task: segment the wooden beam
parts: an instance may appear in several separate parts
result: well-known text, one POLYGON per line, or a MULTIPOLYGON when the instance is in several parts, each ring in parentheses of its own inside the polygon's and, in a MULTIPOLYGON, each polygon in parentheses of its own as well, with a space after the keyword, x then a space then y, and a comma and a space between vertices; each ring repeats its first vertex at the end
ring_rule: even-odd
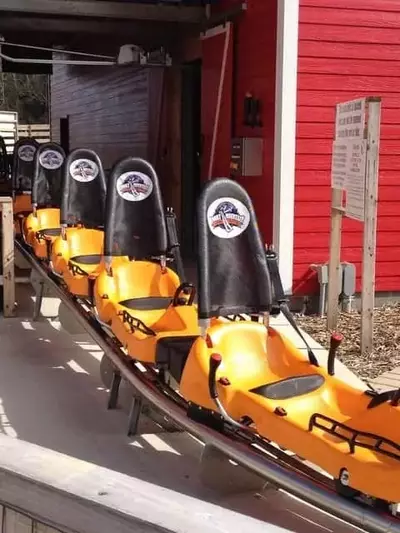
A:
POLYGON ((39 46, 53 46, 62 45, 68 47, 72 46, 87 51, 101 49, 110 54, 115 54, 121 44, 132 43, 149 48, 163 46, 169 49, 173 43, 194 34, 197 38, 199 31, 197 25, 155 21, 122 21, 114 19, 99 19, 95 20, 82 18, 62 18, 35 16, 15 16, 9 13, 4 16, 0 16, 0 33, 7 41, 39 46), (87 35, 96 36, 107 36, 107 39, 87 39, 87 35))
MULTIPOLYGON (((89 20, 84 18, 60 18, 40 16, 14 15, 10 13, 0 17, 0 31, 5 32, 11 32, 7 38, 13 42, 26 42, 32 45, 32 35, 29 36, 24 39, 24 32, 33 32, 38 34, 38 40, 48 40, 48 35, 67 34, 69 33, 75 36, 80 32, 84 38, 86 33, 95 34, 108 34, 112 37, 126 41, 127 37, 134 38, 136 31, 157 33, 166 34, 181 31, 181 26, 176 23, 152 21, 127 21, 112 19, 89 20), (19 32, 18 39, 16 38, 15 32, 19 32)), ((157 36, 151 36, 152 39, 157 36)))
POLYGON ((11 197, 0 197, 0 203, 2 226, 2 267, 3 273, 2 277, 3 281, 3 307, 4 317, 13 317, 15 313, 15 284, 14 261, 14 231, 13 208, 13 202, 11 197))
POLYGON ((110 2, 102 0, 0 0, 0 11, 17 13, 65 16, 95 17, 116 18, 134 20, 163 21, 168 22, 191 23, 200 23, 204 21, 205 17, 205 10, 200 7, 189 7, 166 5, 155 5, 120 2, 110 2))

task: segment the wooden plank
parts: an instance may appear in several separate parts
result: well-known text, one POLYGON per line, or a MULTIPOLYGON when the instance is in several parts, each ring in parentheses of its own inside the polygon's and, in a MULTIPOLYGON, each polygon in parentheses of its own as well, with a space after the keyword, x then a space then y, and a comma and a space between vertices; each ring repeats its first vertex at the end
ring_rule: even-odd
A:
MULTIPOLYGON (((400 61, 396 61, 374 60, 367 57, 359 59, 344 59, 305 57, 299 58, 299 73, 307 73, 330 74, 343 76, 348 75, 359 76, 370 76, 374 78, 379 78, 383 75, 386 77, 392 77, 399 78, 400 61)), ((351 43, 347 46, 351 49, 351 43)))
POLYGON ((338 74, 334 76, 303 73, 299 73, 298 78, 299 89, 325 90, 334 91, 368 91, 373 94, 389 91, 393 93, 400 93, 400 86, 396 77, 382 76, 378 77, 364 76, 359 76, 355 78, 350 75, 346 75, 338 74))
MULTIPOLYGON (((314 226, 311 226, 308 232, 302 231, 298 227, 294 246, 295 250, 300 249, 311 245, 313 249, 326 248, 329 242, 329 231, 314 232, 314 226)), ((388 259, 400 260, 399 232, 391 231, 393 232, 379 232, 377 239, 377 245, 378 255, 383 254, 388 259)), ((346 232, 342 231, 342 248, 362 248, 362 232, 346 232)))
POLYGON ((2 257, 3 279, 3 307, 4 317, 13 317, 15 314, 15 276, 14 267, 14 231, 13 208, 12 198, 7 197, 1 197, 0 201, 2 224, 2 257))
POLYGON ((33 527, 33 521, 28 517, 12 509, 6 507, 4 511, 3 526, 3 533, 32 533, 33 527))
MULTIPOLYGON (((298 154, 296 162, 296 168, 299 170, 325 170, 329 172, 330 166, 330 157, 323 154, 298 154)), ((391 171, 396 171, 400 170, 400 157, 398 156, 382 155, 382 170, 391 171)), ((396 195, 394 200, 399 196, 398 191, 394 190, 392 192, 396 195)))
POLYGON ((362 287, 361 308, 361 350, 362 354, 366 354, 371 353, 373 346, 373 313, 375 305, 375 282, 376 262, 377 212, 378 190, 380 132, 381 114, 381 103, 379 98, 379 101, 371 101, 368 105, 368 138, 366 174, 365 185, 365 211, 363 253, 362 287))
MULTIPOLYGON (((296 201, 316 201, 329 202, 329 194, 328 179, 324 179, 324 183, 318 185, 314 184, 309 190, 304 184, 301 186, 296 186, 296 201)), ((379 189, 379 195, 380 201, 390 201, 400 203, 400 187, 395 185, 388 185, 382 184, 379 189)), ((326 178, 330 178, 328 174, 326 178)))
POLYGON ((300 13, 300 24, 309 24, 332 25, 332 24, 357 28, 357 32, 360 27, 400 29, 400 23, 399 12, 394 10, 388 11, 383 11, 379 10, 380 5, 376 2, 375 9, 368 10, 364 9, 349 9, 349 1, 347 5, 344 9, 333 9, 332 5, 326 6, 321 5, 315 6, 302 6, 300 13))
POLYGON ((342 213, 336 209, 342 205, 342 191, 337 189, 332 189, 331 214, 331 226, 329 246, 328 288, 327 305, 327 326, 328 330, 334 330, 337 325, 339 313, 338 302, 338 296, 340 292, 340 277, 341 245, 341 237, 342 213))
MULTIPOLYGON (((307 154, 323 154, 331 158, 332 144, 329 139, 316 139, 311 142, 307 139, 297 139, 296 148, 296 152, 298 155, 307 154)), ((389 155, 390 156, 400 156, 400 144, 398 140, 390 139, 386 139, 381 142, 380 152, 381 156, 389 155)), ((384 172, 381 167, 380 180, 381 185, 386 180, 393 181, 393 184, 398 184, 399 178, 398 173, 390 169, 384 172)), ((309 175, 298 169, 299 175, 303 178, 307 178, 309 175)), ((324 174, 320 171, 316 171, 316 173, 321 172, 321 178, 324 174)))
MULTIPOLYGON (((306 218, 311 225, 317 217, 325 217, 329 211, 329 202, 320 202, 316 201, 314 202, 296 202, 294 207, 296 223, 297 223, 297 219, 306 218)), ((379 218, 386 217, 397 216, 399 212, 399 207, 397 202, 379 202, 379 218)))
MULTIPOLYGON (((296 132, 297 138, 318 139, 323 139, 332 138, 334 131, 334 127, 333 125, 317 123, 316 124, 310 123, 298 123, 297 125, 296 132)), ((381 141, 388 139, 400 139, 400 125, 382 124, 381 129, 381 141)))
MULTIPOLYGON (((296 287, 296 291, 304 290, 304 292, 309 294, 315 292, 318 288, 318 284, 313 274, 310 270, 310 263, 300 263, 295 265, 294 272, 294 287, 296 287)), ((398 292, 398 277, 394 276, 381 276, 377 269, 376 278, 376 292, 398 292)), ((355 263, 356 270, 358 274, 357 276, 356 291, 360 292, 361 286, 361 263, 355 263)), ((392 269, 400 269, 400 263, 392 263, 392 269)), ((327 261, 327 255, 317 260, 323 262, 327 261)))
POLYGON ((49 124, 19 124, 18 127, 18 129, 26 130, 39 131, 48 131, 49 127, 49 124))
MULTIPOLYGON (((348 41, 340 42, 332 42, 327 46, 321 46, 320 40, 301 40, 299 43, 299 57, 321 57, 330 58, 357 59, 366 57, 374 60, 399 61, 400 43, 386 44, 380 42, 378 47, 376 43, 372 44, 368 42, 356 43, 352 42, 350 47, 348 41)), ((344 97, 341 101, 349 100, 349 97, 344 97)), ((359 96, 368 96, 367 94, 359 96)))
POLYGON ((333 9, 342 9, 350 12, 362 10, 371 10, 376 13, 378 11, 389 11, 400 12, 400 5, 398 0, 363 0, 362 3, 357 0, 300 0, 300 5, 302 8, 307 6, 316 8, 327 7, 333 9))
MULTIPOLYGON (((330 123, 334 117, 331 106, 322 107, 322 106, 309 106, 302 106, 297 108, 297 119, 299 123, 330 123)), ((388 108, 384 107, 382 110, 382 123, 387 125, 391 124, 400 126, 400 108, 388 108)), ((400 96, 398 99, 400 105, 400 96)), ((399 73, 400 71, 400 64, 399 66, 399 73)))
MULTIPOLYGON (((381 216, 380 210, 378 204, 378 218, 377 222, 378 240, 378 247, 388 245, 387 243, 397 236, 397 241, 393 246, 400 246, 400 242, 398 229, 400 226, 400 219, 398 207, 397 209, 396 216, 381 216)), ((313 235, 322 234, 329 234, 329 216, 327 216, 328 210, 326 208, 326 215, 313 218, 312 225, 306 217, 297 217, 296 222, 296 233, 299 236, 305 234, 305 237, 311 230, 313 235)), ((345 236, 354 234, 359 235, 363 234, 358 223, 349 219, 345 219, 343 222, 343 232, 345 236)), ((306 244, 310 247, 310 241, 306 244)), ((327 203, 328 208, 330 203, 327 203)))
MULTIPOLYGON (((381 249, 383 248, 377 250, 377 254, 376 277, 395 277, 394 273, 400 271, 400 258, 398 248, 396 251, 392 260, 388 260, 387 249, 381 249)), ((326 262, 329 258, 329 251, 328 246, 321 248, 316 248, 314 249, 310 247, 297 250, 296 257, 296 265, 304 264, 308 266, 316 262, 326 262)), ((362 254, 362 248, 343 248, 341 260, 351 262, 361 266, 362 254)), ((398 284, 398 276, 397 278, 397 286, 398 284)))
POLYGON ((17 122, 18 118, 18 114, 15 112, 0 111, 0 121, 1 123, 8 122, 14 123, 17 122))
POLYGON ((354 31, 349 34, 349 28, 339 25, 301 24, 299 30, 299 40, 319 41, 320 43, 343 42, 349 42, 350 37, 352 43, 366 43, 379 45, 382 44, 390 45, 399 44, 398 29, 374 28, 373 31, 369 28, 361 27, 357 27, 357 31, 354 31))

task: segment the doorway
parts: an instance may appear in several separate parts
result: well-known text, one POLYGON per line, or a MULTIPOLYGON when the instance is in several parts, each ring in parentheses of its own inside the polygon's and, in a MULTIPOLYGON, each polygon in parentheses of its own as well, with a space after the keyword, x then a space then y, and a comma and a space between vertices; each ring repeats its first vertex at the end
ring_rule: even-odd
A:
POLYGON ((68 156, 70 149, 70 133, 69 120, 69 116, 64 117, 60 118, 60 144, 68 156))
POLYGON ((181 157, 182 180, 181 185, 181 248, 184 259, 191 262, 196 258, 197 199, 201 188, 201 157, 202 153, 201 130, 201 79, 202 65, 201 58, 184 64, 182 70, 181 127, 181 138, 182 142, 181 157))

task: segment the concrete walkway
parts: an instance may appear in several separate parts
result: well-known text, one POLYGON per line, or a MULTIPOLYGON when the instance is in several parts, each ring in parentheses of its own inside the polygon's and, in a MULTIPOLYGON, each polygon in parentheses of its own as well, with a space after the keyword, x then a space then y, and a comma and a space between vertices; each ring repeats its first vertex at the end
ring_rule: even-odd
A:
MULTIPOLYGON (((128 405, 123 402, 121 410, 111 411, 106 410, 107 392, 99 379, 99 362, 103 353, 88 335, 78 331, 70 333, 62 328, 58 319, 49 318, 59 304, 50 298, 45 304, 44 309, 48 316, 35 323, 30 320, 34 298, 26 286, 19 286, 17 292, 19 304, 18 318, 0 320, 0 432, 81 459, 196 497, 285 528, 295 533, 345 533, 359 530, 345 525, 340 521, 305 504, 281 491, 269 490, 228 493, 212 489, 202 484, 199 475, 199 459, 203 449, 203 445, 186 433, 165 433, 146 418, 142 418, 139 437, 131 438, 126 437, 128 405)), ((275 322, 297 344, 302 343, 284 320, 280 319, 275 322)), ((327 356, 325 351, 311 341, 321 361, 327 356)), ((354 378, 343 369, 350 380, 354 378)))

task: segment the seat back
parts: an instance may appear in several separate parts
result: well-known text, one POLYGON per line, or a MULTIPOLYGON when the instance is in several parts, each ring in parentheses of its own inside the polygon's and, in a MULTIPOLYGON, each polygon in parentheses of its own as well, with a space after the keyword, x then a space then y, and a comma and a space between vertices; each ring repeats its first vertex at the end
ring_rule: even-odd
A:
POLYGON ((138 260, 166 254, 168 245, 165 213, 157 174, 151 164, 140 158, 129 157, 121 160, 114 165, 110 175, 106 206, 105 239, 105 248, 104 252, 106 256, 128 256, 138 260))
POLYGON ((225 178, 218 178, 207 183, 203 190, 198 203, 198 249, 199 319, 206 319, 210 317, 269 312, 272 302, 271 283, 266 260, 265 251, 257 223, 255 212, 250 198, 244 188, 236 182, 225 178))
POLYGON ((39 207, 51 206, 52 207, 59 207, 61 202, 61 196, 63 172, 65 160, 65 153, 62 147, 56 143, 50 142, 41 145, 37 151, 35 157, 34 173, 32 187, 32 205, 39 207))
POLYGON ((39 144, 34 138, 21 138, 14 144, 13 158, 12 181, 12 188, 13 194, 22 194, 26 192, 31 192, 34 172, 34 161, 37 149, 39 148, 39 144))
POLYGON ((104 225, 105 204, 106 194, 106 182, 105 175, 102 163, 99 157, 94 151, 87 149, 75 149, 68 156, 65 162, 63 177, 61 204, 61 224, 71 226, 79 224, 89 228, 98 228, 104 225))
POLYGON ((8 179, 8 175, 9 167, 7 150, 5 142, 3 137, 1 135, 0 137, 0 181, 5 181, 8 179))

